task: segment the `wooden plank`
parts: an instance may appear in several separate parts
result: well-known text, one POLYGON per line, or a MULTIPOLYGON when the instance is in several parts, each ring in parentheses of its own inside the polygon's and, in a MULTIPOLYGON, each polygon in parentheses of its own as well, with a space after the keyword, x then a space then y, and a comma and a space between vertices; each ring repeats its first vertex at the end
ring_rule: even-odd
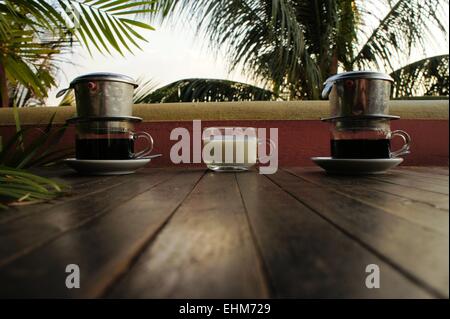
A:
POLYGON ((123 182, 128 178, 125 176, 95 177, 92 176, 88 177, 79 177, 73 174, 69 175, 64 175, 61 177, 55 179, 65 183, 71 187, 70 191, 64 196, 50 201, 26 205, 11 206, 8 210, 5 210, 0 213, 0 225, 32 214, 39 214, 40 212, 44 212, 54 207, 70 201, 80 200, 87 195, 95 191, 98 191, 102 189, 107 189, 123 182))
POLYGON ((0 225, 0 266, 10 262, 28 253, 34 249, 59 236, 63 233, 69 230, 80 226, 90 220, 99 216, 115 207, 121 203, 134 197, 167 179, 174 175, 171 171, 153 170, 146 173, 128 175, 125 180, 121 180, 120 182, 109 187, 93 191, 83 198, 66 202, 61 205, 53 206, 49 209, 38 214, 32 214, 5 224, 0 225))
POLYGON ((430 297, 429 293, 408 279, 388 264, 339 230, 281 189, 264 176, 256 174, 238 174, 237 178, 253 232, 256 238, 274 289, 275 297, 288 298, 381 298, 430 297), (364 285, 367 274, 365 270, 368 264, 376 264, 381 268, 382 284, 380 289, 369 289, 364 285))
POLYGON ((109 295, 109 297, 146 298, 254 298, 267 297, 268 293, 261 266, 250 231, 234 174, 220 174, 208 172, 177 211, 152 244, 142 255, 132 269, 109 295))
POLYGON ((64 235, 27 255, 0 269, 0 297, 99 297, 126 270, 140 252, 153 237, 189 193, 202 175, 204 170, 197 170, 192 172, 178 172, 175 176, 155 186, 152 177, 148 176, 148 185, 154 185, 151 189, 142 192, 131 200, 124 202, 118 198, 114 202, 115 208, 107 214, 93 220, 83 226, 64 235), (65 288, 66 265, 75 263, 79 266, 81 276, 80 289, 70 289, 65 288))
POLYGON ((430 231, 399 217, 387 213, 383 210, 366 204, 351 198, 330 191, 325 187, 315 185, 288 173, 280 171, 276 174, 267 176, 273 181, 300 201, 312 209, 324 218, 371 250, 379 256, 386 259, 395 267, 430 291, 443 297, 448 297, 449 283, 449 237, 430 231))
POLYGON ((448 211, 436 208, 424 203, 410 200, 398 196, 360 185, 351 185, 343 184, 341 177, 327 175, 319 171, 307 171, 295 169, 285 169, 305 180, 321 186, 327 187, 331 191, 336 192, 370 205, 385 210, 386 212, 408 220, 428 229, 436 231, 447 236, 449 235, 449 216, 448 211))
POLYGON ((431 177, 435 179, 438 179, 444 181, 449 181, 449 176, 447 175, 437 173, 433 170, 429 168, 424 167, 404 166, 400 166, 392 169, 394 171, 399 171, 406 174, 410 175, 431 177))
MULTIPOLYGON (((334 180, 339 183, 341 187, 356 186, 363 188, 373 189, 382 192, 395 195, 417 202, 421 202, 427 204, 432 207, 449 211, 449 199, 448 195, 435 193, 408 187, 406 186, 389 183, 385 183, 381 181, 367 178, 362 176, 355 178, 355 176, 349 176, 327 175, 331 180, 334 180)), ((305 172, 320 172, 321 174, 325 174, 325 172, 318 168, 289 168, 293 171, 302 173, 305 172)))
POLYGON ((439 175, 449 176, 449 169, 448 167, 444 167, 426 166, 407 166, 408 169, 414 171, 430 173, 434 174, 439 175))
POLYGON ((414 180, 419 180, 446 186, 448 187, 449 183, 449 177, 445 175, 441 175, 433 174, 411 170, 406 167, 401 167, 390 170, 390 172, 398 174, 405 176, 414 180))
POLYGON ((428 181, 425 179, 419 180, 413 179, 407 176, 402 176, 399 174, 388 172, 380 176, 373 176, 367 178, 380 181, 384 183, 390 183, 420 190, 441 194, 448 195, 449 193, 449 188, 448 184, 441 184, 433 182, 428 181))

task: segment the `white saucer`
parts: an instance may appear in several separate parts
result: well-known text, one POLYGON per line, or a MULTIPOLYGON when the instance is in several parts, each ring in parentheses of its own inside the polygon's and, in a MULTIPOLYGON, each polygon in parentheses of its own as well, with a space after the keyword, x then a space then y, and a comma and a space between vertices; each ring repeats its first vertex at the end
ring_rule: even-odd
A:
POLYGON ((383 173, 389 169, 394 167, 398 165, 403 162, 403 158, 377 159, 337 159, 329 157, 311 157, 312 161, 327 171, 327 173, 336 174, 354 175, 369 174, 378 174, 383 173))
POLYGON ((130 174, 134 173, 137 169, 141 168, 148 164, 151 160, 153 158, 161 156, 161 154, 156 154, 144 158, 125 160, 82 160, 74 158, 69 158, 62 161, 67 165, 81 174, 90 175, 121 175, 130 174))

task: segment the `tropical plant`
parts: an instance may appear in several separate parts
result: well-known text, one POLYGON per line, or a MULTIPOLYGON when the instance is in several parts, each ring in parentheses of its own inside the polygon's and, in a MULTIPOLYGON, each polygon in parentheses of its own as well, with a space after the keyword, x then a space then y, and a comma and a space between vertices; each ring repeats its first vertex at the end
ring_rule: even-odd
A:
POLYGON ((159 12, 151 16, 180 21, 180 15, 196 21, 199 34, 204 35, 209 41, 214 51, 225 47, 230 64, 230 70, 241 64, 247 74, 260 80, 267 79, 267 85, 278 95, 283 91, 289 93, 290 98, 319 98, 324 79, 340 70, 369 69, 378 69, 390 73, 397 69, 397 65, 404 65, 413 49, 425 49, 429 42, 446 35, 446 23, 442 14, 448 4, 448 0, 215 0, 163 0, 149 6, 159 12))
POLYGON ((150 79, 146 80, 143 76, 136 81, 138 85, 134 92, 133 101, 135 104, 138 103, 148 103, 143 101, 147 100, 149 95, 156 89, 157 85, 154 80, 150 79))
POLYGON ((390 74, 396 82, 393 89, 393 98, 399 98, 411 96, 449 96, 449 55, 440 55, 421 60, 408 65, 390 74))
POLYGON ((184 79, 167 85, 154 91, 150 90, 145 86, 135 95, 135 103, 158 103, 181 102, 215 102, 240 101, 275 100, 277 97, 270 91, 262 89, 258 87, 243 83, 224 80, 212 79, 184 79))
POLYGON ((49 123, 42 129, 38 127, 20 128, 19 124, 16 123, 17 131, 0 149, 0 165, 21 169, 51 164, 74 153, 72 147, 63 148, 59 148, 58 145, 66 130, 67 124, 57 128, 53 128, 53 120, 55 115, 53 115, 49 123))
POLYGON ((17 169, 1 165, 0 166, 0 208, 3 209, 8 207, 7 205, 21 204, 26 203, 33 203, 37 201, 51 200, 52 199, 63 194, 66 190, 67 186, 49 179, 31 173, 23 169, 17 169))
POLYGON ((152 26, 134 19, 136 15, 150 12, 154 1, 116 0, 0 0, 0 94, 2 106, 10 106, 14 103, 25 106, 31 97, 38 101, 46 97, 49 89, 55 85, 55 75, 57 68, 58 57, 75 43, 82 43, 90 52, 96 50, 102 53, 110 54, 117 52, 123 55, 126 50, 132 52, 133 47, 140 49, 139 41, 147 41, 136 29, 142 29, 153 30, 152 26))
POLYGON ((52 199, 65 193, 69 188, 65 185, 29 172, 26 168, 39 166, 54 162, 64 157, 73 150, 69 149, 58 149, 56 146, 63 135, 65 131, 65 126, 55 129, 52 126, 54 115, 52 117, 48 125, 43 129, 22 129, 20 125, 18 114, 15 109, 16 129, 17 133, 3 145, 2 141, 0 136, 0 208, 6 208, 6 205, 32 203, 39 201, 52 199), (27 140, 32 142, 26 144, 27 140), (30 139, 31 134, 34 138, 30 139))

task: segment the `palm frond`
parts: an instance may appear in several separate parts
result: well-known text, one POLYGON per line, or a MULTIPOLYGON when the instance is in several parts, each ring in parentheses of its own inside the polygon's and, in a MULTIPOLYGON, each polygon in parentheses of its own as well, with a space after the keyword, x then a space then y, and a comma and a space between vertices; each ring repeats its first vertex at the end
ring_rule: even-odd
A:
POLYGON ((20 125, 20 120, 18 116, 15 116, 17 133, 12 137, 3 146, 3 139, 0 139, 0 206, 3 209, 8 207, 7 205, 27 204, 39 201, 50 200, 63 194, 69 189, 66 185, 56 182, 50 179, 44 178, 29 172, 23 168, 47 164, 55 161, 67 155, 67 149, 59 149, 56 147, 65 132, 65 126, 58 129, 53 129, 52 124, 55 115, 53 115, 50 121, 44 129, 38 129, 38 135, 34 135, 34 139, 28 138, 34 129, 22 129, 20 125))
POLYGON ((23 170, 0 165, 0 208, 7 208, 7 205, 26 203, 32 203, 38 201, 50 200, 63 194, 68 190, 67 186, 49 179, 41 177, 23 170))
POLYGON ((1 95, 4 106, 15 104, 20 106, 41 104, 46 97, 48 90, 55 85, 56 61, 55 56, 60 55, 77 40, 85 46, 89 52, 96 50, 102 53, 110 54, 115 51, 123 55, 125 51, 133 52, 133 48, 140 48, 139 42, 147 39, 137 31, 146 30, 154 30, 151 26, 136 19, 137 16, 153 11, 150 7, 155 1, 117 0, 0 0, 0 69, 1 95), (8 81, 8 90, 4 81, 8 81), (1 75, 6 72, 6 76, 1 75))
POLYGON ((17 168, 28 168, 40 165, 44 165, 55 162, 74 153, 72 148, 59 148, 58 145, 66 130, 67 125, 57 128, 53 128, 53 120, 55 113, 49 123, 43 128, 26 128, 18 129, 15 135, 5 142, 0 153, 0 165, 17 168))
POLYGON ((242 64, 245 73, 249 76, 259 80, 267 80, 266 86, 272 86, 274 92, 279 92, 284 85, 287 77, 298 78, 304 74, 308 74, 310 80, 306 83, 311 89, 321 85, 322 79, 318 68, 307 48, 304 31, 296 16, 295 2, 288 0, 259 1, 247 0, 219 0, 215 1, 201 0, 162 0, 157 4, 157 9, 162 9, 159 14, 174 18, 175 13, 181 12, 191 21, 193 17, 197 23, 198 33, 205 35, 208 39, 212 49, 217 52, 225 48, 231 70, 242 64))
MULTIPOLYGON (((367 37, 361 46, 352 63, 361 68, 365 68, 369 67, 393 71, 399 63, 408 58, 413 48, 425 49, 431 41, 440 41, 440 38, 430 30, 434 26, 444 34, 447 32, 445 26, 444 18, 439 15, 439 12, 444 12, 444 7, 448 5, 448 0, 399 0, 393 1, 383 0, 381 1, 372 2, 371 8, 375 10, 380 7, 383 8, 389 5, 389 10, 379 22, 377 27, 373 29, 369 29, 364 32, 367 37)), ((365 1, 359 1, 361 7, 368 5, 365 1)), ((365 18, 375 13, 365 11, 365 18)))
POLYGON ((393 90, 393 97, 398 98, 414 96, 449 96, 449 55, 441 55, 424 59, 405 66, 391 73, 395 83, 393 90))
POLYGON ((247 84, 225 80, 211 79, 185 79, 170 84, 146 94, 142 93, 140 98, 136 99, 135 103, 159 103, 182 102, 214 102, 239 101, 275 100, 278 97, 273 93, 267 90, 247 84))
POLYGON ((242 66, 246 73, 259 81, 266 80, 266 86, 272 86, 274 92, 281 94, 288 92, 289 96, 294 99, 308 98, 317 99, 324 79, 342 69, 373 68, 392 72, 396 66, 405 62, 409 57, 410 50, 417 47, 422 48, 435 36, 431 30, 436 28, 446 35, 446 25, 440 13, 449 0, 214 0, 161 0, 151 7, 158 12, 150 15, 173 22, 189 23, 193 21, 197 26, 198 34, 208 39, 214 51, 225 50, 231 70, 237 66, 242 66))
POLYGON ((149 100, 148 96, 157 88, 157 84, 154 80, 150 79, 146 80, 142 77, 136 80, 138 86, 134 92, 133 101, 135 104, 142 103, 146 103, 143 101, 149 100))
POLYGON ((58 106, 76 106, 75 95, 74 91, 72 90, 68 90, 64 95, 58 106))

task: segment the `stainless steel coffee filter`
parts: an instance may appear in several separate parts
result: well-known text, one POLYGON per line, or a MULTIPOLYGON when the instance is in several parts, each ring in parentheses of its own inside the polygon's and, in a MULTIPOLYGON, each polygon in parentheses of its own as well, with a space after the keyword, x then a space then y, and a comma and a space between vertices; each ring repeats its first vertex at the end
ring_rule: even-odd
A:
POLYGON ((330 117, 346 117, 370 115, 373 116, 384 116, 389 115, 389 101, 393 80, 389 75, 381 73, 368 71, 355 71, 338 74, 327 79, 322 95, 323 98, 329 98, 330 102, 330 117))
POLYGON ((138 86, 131 77, 118 74, 108 73, 93 73, 78 77, 72 81, 69 88, 59 92, 57 96, 62 96, 67 90, 74 89, 76 98, 77 113, 78 117, 115 117, 132 116, 132 110, 134 89, 138 86))

